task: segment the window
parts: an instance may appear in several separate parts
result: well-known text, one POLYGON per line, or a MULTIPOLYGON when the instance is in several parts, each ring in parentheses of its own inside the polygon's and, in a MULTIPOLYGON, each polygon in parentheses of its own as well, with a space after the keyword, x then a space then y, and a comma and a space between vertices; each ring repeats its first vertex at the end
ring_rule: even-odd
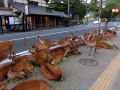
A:
POLYGON ((0 0, 0 7, 4 7, 4 0, 0 0))
POLYGON ((33 5, 38 6, 38 2, 33 1, 29 1, 29 5, 33 5))

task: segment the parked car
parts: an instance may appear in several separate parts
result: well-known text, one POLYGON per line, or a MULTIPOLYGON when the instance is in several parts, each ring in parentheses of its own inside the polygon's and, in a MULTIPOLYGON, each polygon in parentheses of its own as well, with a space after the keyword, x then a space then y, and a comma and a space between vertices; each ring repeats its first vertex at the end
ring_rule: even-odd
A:
POLYGON ((100 23, 100 21, 98 20, 93 21, 94 24, 100 23))

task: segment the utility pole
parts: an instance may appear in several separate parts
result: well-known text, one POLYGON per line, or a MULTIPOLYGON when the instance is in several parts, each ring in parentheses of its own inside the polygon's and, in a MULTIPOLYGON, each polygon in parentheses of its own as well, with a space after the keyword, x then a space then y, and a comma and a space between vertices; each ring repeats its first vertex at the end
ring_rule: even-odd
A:
POLYGON ((70 2, 71 1, 67 0, 68 8, 68 17, 70 17, 70 2))
POLYGON ((88 24, 88 16, 87 15, 88 11, 87 4, 87 0, 86 0, 85 4, 86 2, 86 15, 87 23, 85 24, 88 24))
POLYGON ((99 0, 99 36, 100 34, 100 30, 101 26, 100 28, 101 22, 101 13, 103 0, 99 0))

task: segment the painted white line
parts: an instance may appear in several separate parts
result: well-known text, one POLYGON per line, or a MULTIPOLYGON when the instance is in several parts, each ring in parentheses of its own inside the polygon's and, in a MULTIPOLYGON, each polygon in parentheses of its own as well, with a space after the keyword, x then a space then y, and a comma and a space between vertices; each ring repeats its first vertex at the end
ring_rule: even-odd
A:
MULTIPOLYGON (((17 35, 15 36, 23 34, 28 34, 40 32, 41 31, 34 31, 32 32, 25 32, 16 34, 6 35, 0 36, 1 37, 12 36, 14 36, 17 35)), ((63 29, 63 28, 58 29, 53 29, 52 31, 55 31, 63 29)), ((51 30, 42 30, 45 31, 49 31, 51 30)), ((64 28, 65 29, 70 29, 68 28, 64 28)))
MULTIPOLYGON (((80 31, 80 30, 88 29, 88 28, 82 28, 82 29, 75 29, 75 30, 70 30, 70 31, 62 31, 63 32, 49 33, 49 34, 43 34, 43 35, 39 35, 39 36, 48 36, 48 35, 61 34, 61 33, 66 33, 71 31, 80 31)), ((24 38, 10 39, 14 41, 23 40, 24 38)), ((26 39, 35 38, 36 37, 36 35, 35 36, 25 37, 26 39)), ((93 28, 93 27, 92 27, 93 28)), ((90 28, 89 28, 90 29, 90 28)))
MULTIPOLYGON (((41 31, 34 31, 32 32, 26 32, 15 34, 6 35, 0 36, 0 38, 13 36, 17 36, 23 34, 23 35, 28 34, 37 33, 41 31)), ((52 29, 52 31, 63 30, 63 29, 66 30, 71 28, 61 28, 59 29, 52 29)), ((82 28, 80 29, 89 29, 84 27, 82 28)), ((49 30, 43 30, 44 32, 47 31, 51 31, 49 30)))

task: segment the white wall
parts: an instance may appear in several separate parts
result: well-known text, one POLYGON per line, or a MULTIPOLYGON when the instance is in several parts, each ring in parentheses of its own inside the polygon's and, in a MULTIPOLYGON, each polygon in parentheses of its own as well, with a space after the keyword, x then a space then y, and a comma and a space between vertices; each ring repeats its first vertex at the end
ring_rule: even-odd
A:
MULTIPOLYGON (((44 0, 31 0, 29 1, 34 1, 38 2, 38 5, 41 6, 46 6, 46 1, 44 0)), ((25 3, 27 3, 27 0, 14 0, 14 2, 25 3)))
POLYGON ((27 0, 14 0, 14 2, 25 3, 27 3, 27 0))
POLYGON ((46 6, 46 1, 44 0, 39 0, 40 3, 37 5, 42 6, 46 6))
POLYGON ((5 7, 8 7, 8 0, 4 0, 4 3, 5 7))

